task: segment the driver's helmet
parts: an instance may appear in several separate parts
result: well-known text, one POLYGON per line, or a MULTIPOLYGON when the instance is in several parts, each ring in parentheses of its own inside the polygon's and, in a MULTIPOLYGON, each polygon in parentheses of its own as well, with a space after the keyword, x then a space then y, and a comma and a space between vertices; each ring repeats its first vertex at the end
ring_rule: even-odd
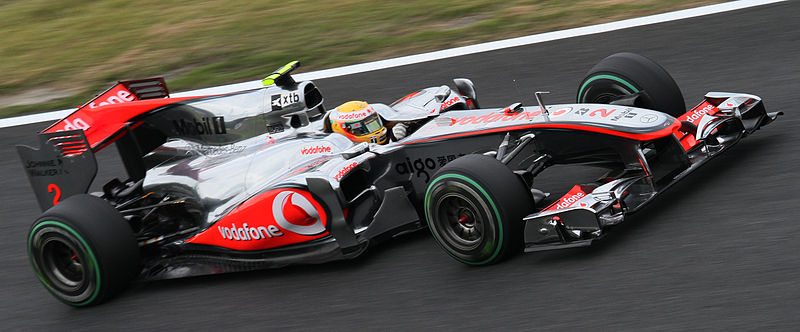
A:
POLYGON ((344 135, 354 142, 369 142, 373 143, 384 144, 388 142, 387 130, 374 108, 364 101, 349 101, 339 106, 330 112, 328 116, 332 132, 340 133, 344 135))

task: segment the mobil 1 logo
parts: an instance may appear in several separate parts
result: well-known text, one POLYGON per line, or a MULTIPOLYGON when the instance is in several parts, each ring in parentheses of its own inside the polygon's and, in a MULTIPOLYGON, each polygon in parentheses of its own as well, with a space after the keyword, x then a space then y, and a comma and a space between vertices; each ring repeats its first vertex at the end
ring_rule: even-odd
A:
POLYGON ((271 109, 274 111, 281 110, 290 105, 300 102, 300 95, 296 92, 287 92, 285 93, 271 95, 271 109))

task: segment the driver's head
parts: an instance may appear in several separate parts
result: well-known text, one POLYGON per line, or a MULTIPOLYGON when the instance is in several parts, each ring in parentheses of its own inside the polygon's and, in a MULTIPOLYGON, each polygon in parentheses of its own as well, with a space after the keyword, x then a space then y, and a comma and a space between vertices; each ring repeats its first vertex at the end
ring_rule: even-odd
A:
POLYGON ((339 106, 330 112, 328 119, 330 123, 332 131, 344 135, 354 142, 369 142, 383 144, 388 142, 387 130, 382 123, 381 119, 372 106, 363 101, 349 101, 339 106))

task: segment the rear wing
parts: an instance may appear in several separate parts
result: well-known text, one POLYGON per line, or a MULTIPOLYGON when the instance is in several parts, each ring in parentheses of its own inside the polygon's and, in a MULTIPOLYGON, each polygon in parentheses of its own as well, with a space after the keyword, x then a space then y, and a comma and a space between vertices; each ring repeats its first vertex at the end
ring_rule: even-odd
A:
MULTIPOLYGON (((129 176, 134 179, 144 178, 145 170, 140 158, 142 154, 140 143, 132 134, 136 124, 127 123, 131 118, 165 105, 196 97, 186 97, 130 103, 136 101, 169 98, 169 92, 162 77, 121 81, 81 106, 76 111, 42 131, 39 137, 39 147, 16 146, 41 210, 45 210, 57 204, 66 197, 87 192, 97 173, 98 167, 94 153, 113 142, 124 144, 118 148, 129 176), (127 103, 131 105, 106 106, 127 103)), ((300 65, 296 60, 280 68, 263 80, 271 99, 271 104, 266 104, 275 112, 273 121, 282 125, 301 126, 308 124, 310 113, 314 112, 318 115, 324 113, 322 96, 314 84, 306 81, 298 83, 289 74, 300 65)), ((222 121, 221 126, 228 125, 222 121)), ((219 120, 224 121, 220 115, 219 120)))
POLYGON ((133 80, 119 81, 113 86, 78 108, 81 109, 87 107, 92 108, 117 103, 123 103, 127 101, 151 99, 169 97, 169 92, 166 86, 165 80, 161 77, 150 78, 133 80))
POLYGON ((91 125, 80 116, 86 110, 112 104, 120 104, 140 100, 163 98, 169 97, 169 93, 165 81, 162 77, 149 78, 133 80, 119 81, 113 86, 81 106, 71 114, 42 131, 45 132, 50 132, 81 129, 86 130, 91 125))
POLYGON ((82 130, 72 130, 50 133, 43 133, 39 135, 40 143, 38 149, 26 146, 18 145, 17 150, 23 163, 24 169, 33 189, 40 207, 43 211, 57 204, 66 197, 87 192, 97 173, 97 163, 93 152, 82 130))

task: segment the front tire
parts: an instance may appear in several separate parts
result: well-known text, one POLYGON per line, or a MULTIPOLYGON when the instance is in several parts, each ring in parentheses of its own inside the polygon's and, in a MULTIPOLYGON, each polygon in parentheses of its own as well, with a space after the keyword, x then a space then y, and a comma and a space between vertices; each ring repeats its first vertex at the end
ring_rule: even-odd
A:
POLYGON ((425 212, 428 226, 435 240, 447 253, 460 262, 470 265, 486 265, 498 262, 515 253, 522 247, 522 218, 532 210, 533 203, 521 179, 506 166, 494 158, 482 155, 467 155, 447 164, 435 174, 425 194, 425 212))
POLYGON ((125 288, 138 272, 139 262, 139 249, 132 231, 126 220, 105 200, 89 195, 76 195, 68 198, 46 211, 33 224, 28 235, 28 255, 38 278, 51 294, 66 304, 79 307, 98 304, 110 298, 125 288))
POLYGON ((602 60, 588 72, 578 88, 577 103, 594 103, 607 104, 630 95, 639 93, 641 97, 635 106, 664 112, 674 117, 678 117, 685 113, 684 99, 679 88, 674 80, 664 68, 649 58, 633 53, 616 53, 602 60))

